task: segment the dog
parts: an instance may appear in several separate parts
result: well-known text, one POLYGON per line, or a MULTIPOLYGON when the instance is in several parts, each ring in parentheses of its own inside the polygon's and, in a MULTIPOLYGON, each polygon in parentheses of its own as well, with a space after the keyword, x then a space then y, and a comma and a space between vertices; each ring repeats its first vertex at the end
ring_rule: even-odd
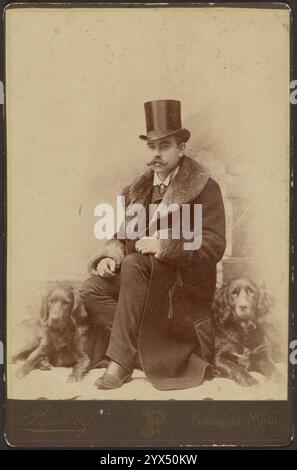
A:
POLYGON ((231 379, 243 386, 253 386, 259 382, 251 375, 249 371, 258 371, 266 377, 278 374, 274 363, 272 351, 275 351, 272 331, 273 326, 270 320, 270 316, 273 306, 273 299, 268 294, 263 284, 249 279, 236 279, 226 284, 215 293, 213 308, 213 313, 215 336, 214 375, 231 379))
POLYGON ((72 371, 69 376, 67 381, 72 382, 81 381, 91 366, 91 360, 92 348, 94 346, 87 313, 82 300, 82 292, 68 284, 62 283, 54 286, 43 299, 40 311, 40 316, 38 321, 27 324, 26 328, 32 329, 29 338, 29 342, 23 350, 13 357, 11 362, 15 363, 19 360, 26 359, 17 372, 17 377, 20 378, 27 376, 33 369, 39 368, 45 370, 51 369, 52 366, 57 366, 72 367, 72 371))

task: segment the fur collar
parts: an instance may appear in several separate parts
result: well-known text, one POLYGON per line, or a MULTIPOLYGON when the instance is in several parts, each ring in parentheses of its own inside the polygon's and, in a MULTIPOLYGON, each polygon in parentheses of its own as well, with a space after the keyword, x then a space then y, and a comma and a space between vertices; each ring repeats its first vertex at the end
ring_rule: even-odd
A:
MULTIPOLYGON (((180 204, 188 203, 197 197, 202 192, 206 185, 210 176, 207 170, 200 164, 188 156, 184 156, 181 160, 179 170, 166 192, 162 201, 164 204, 169 205, 173 203, 180 204)), ((145 173, 134 180, 131 185, 125 187, 122 193, 128 199, 128 203, 143 203, 148 196, 152 188, 154 173, 152 169, 148 169, 145 173)))

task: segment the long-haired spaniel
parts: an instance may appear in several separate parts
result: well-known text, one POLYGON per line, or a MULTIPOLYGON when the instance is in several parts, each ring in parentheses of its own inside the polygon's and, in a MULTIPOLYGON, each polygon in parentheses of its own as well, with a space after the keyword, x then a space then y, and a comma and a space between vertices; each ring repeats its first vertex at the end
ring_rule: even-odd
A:
POLYGON ((71 373, 68 378, 68 381, 80 381, 89 369, 92 343, 90 339, 90 330, 86 311, 82 301, 80 291, 67 284, 58 284, 49 290, 48 294, 43 298, 40 313, 39 323, 34 325, 34 333, 29 343, 25 349, 12 358, 12 363, 20 359, 26 359, 17 372, 17 377, 21 378, 29 374, 32 370, 37 368, 44 369, 50 369, 52 365, 57 366, 73 367, 71 373))
POLYGON ((265 376, 271 376, 276 370, 272 356, 273 345, 271 341, 271 325, 269 318, 273 305, 273 300, 268 294, 263 284, 249 279, 236 279, 226 284, 216 292, 214 300, 215 348, 215 357, 214 361, 215 375, 232 379, 242 386, 251 386, 258 383, 249 371, 256 371, 261 373, 265 376))

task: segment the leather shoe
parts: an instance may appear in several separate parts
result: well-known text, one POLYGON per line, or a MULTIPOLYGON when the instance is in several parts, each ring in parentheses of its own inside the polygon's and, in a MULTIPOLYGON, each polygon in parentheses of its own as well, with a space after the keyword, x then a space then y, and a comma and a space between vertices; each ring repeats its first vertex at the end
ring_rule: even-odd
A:
POLYGON ((108 373, 104 373, 95 383, 96 387, 99 389, 116 389, 121 387, 124 383, 129 383, 132 379, 132 374, 130 373, 127 374, 121 378, 115 375, 110 374, 108 373))

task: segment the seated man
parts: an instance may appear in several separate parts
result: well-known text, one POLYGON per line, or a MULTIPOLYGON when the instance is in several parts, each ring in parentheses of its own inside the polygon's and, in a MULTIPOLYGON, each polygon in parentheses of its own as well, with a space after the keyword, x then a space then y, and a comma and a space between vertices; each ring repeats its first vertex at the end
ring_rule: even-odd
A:
POLYGON ((223 255, 225 248, 225 219, 223 202, 219 186, 202 166, 185 154, 185 145, 191 133, 181 125, 180 102, 175 100, 159 100, 145 103, 147 134, 139 136, 147 143, 148 169, 142 176, 136 178, 123 192, 127 207, 131 204, 139 204, 148 209, 150 204, 176 204, 180 215, 185 204, 189 206, 191 231, 194 227, 196 205, 202 206, 202 240, 197 248, 185 249, 185 237, 177 238, 173 235, 172 216, 169 220, 168 237, 156 236, 148 236, 151 219, 146 219, 146 232, 137 239, 121 239, 116 235, 93 255, 89 263, 90 278, 84 284, 86 308, 91 320, 105 338, 102 344, 102 353, 109 361, 105 373, 95 383, 100 390, 117 388, 130 380, 135 366, 142 368, 148 379, 157 388, 162 390, 195 387, 202 382, 208 366, 212 364, 214 344, 210 307, 216 283, 216 265, 223 255))

